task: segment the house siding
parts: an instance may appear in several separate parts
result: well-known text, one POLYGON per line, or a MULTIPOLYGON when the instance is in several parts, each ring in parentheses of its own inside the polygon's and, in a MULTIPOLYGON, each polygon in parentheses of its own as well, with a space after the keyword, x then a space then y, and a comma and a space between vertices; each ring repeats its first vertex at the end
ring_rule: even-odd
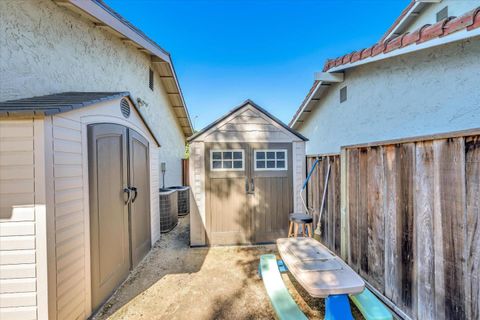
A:
POLYGON ((185 153, 185 142, 183 134, 156 68, 152 65, 150 56, 140 51, 135 47, 122 41, 116 36, 76 13, 66 8, 61 7, 49 0, 22 1, 12 0, 2 0, 0 4, 0 26, 2 33, 0 40, 0 88, 0 101, 30 97, 68 91, 129 91, 134 99, 140 98, 147 103, 140 111, 156 135, 162 147, 158 161, 168 163, 164 182, 167 186, 181 184, 181 159, 185 153), (149 68, 154 69, 154 90, 149 89, 149 68))
MULTIPOLYGON (((45 205, 41 196, 42 191, 36 191, 36 187, 40 186, 43 179, 42 170, 38 170, 39 165, 42 166, 43 148, 35 149, 35 122, 32 118, 25 120, 0 120, 0 316, 1 320, 18 319, 36 319, 39 312, 38 303, 39 298, 43 301, 44 290, 41 278, 46 276, 43 272, 43 268, 37 268, 36 261, 43 261, 39 254, 44 253, 40 239, 44 238, 45 231, 40 228, 44 223, 39 220, 44 219, 45 205)), ((43 315, 43 310, 39 313, 43 315)))
POLYGON ((480 123, 480 92, 477 87, 480 77, 480 40, 476 38, 420 51, 346 70, 344 83, 334 84, 322 95, 321 99, 314 107, 309 117, 298 130, 311 140, 306 143, 307 154, 318 154, 339 153, 341 146, 416 136, 478 128, 480 123), (339 89, 348 85, 347 101, 340 103, 339 89))

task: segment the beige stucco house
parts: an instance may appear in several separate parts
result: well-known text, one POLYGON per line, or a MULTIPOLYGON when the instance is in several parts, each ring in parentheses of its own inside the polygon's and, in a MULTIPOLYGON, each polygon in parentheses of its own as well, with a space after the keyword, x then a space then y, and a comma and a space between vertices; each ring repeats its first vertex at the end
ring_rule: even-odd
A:
POLYGON ((161 184, 160 163, 166 163, 165 185, 180 185, 182 180, 181 160, 184 156, 185 138, 194 133, 170 56, 167 52, 101 1, 51 0, 25 1, 0 1, 0 319, 83 319, 88 317, 126 277, 160 237, 158 209, 158 189, 161 184))

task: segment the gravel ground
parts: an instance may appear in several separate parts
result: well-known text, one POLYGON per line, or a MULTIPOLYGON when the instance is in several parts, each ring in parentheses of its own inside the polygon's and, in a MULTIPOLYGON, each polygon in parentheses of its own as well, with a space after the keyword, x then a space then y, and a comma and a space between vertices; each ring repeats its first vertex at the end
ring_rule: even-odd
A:
MULTIPOLYGON (((125 282, 98 312, 93 318, 94 320, 113 319, 274 319, 275 315, 267 296, 261 280, 257 275, 259 256, 266 253, 277 253, 274 245, 234 247, 189 248, 189 216, 181 218, 177 227, 168 234, 164 234, 141 264, 134 270, 125 282)), ((311 298, 288 273, 282 275, 285 283, 295 300, 310 319, 324 319, 324 300, 311 298)), ((352 309, 355 319, 362 319, 357 309, 352 309)))

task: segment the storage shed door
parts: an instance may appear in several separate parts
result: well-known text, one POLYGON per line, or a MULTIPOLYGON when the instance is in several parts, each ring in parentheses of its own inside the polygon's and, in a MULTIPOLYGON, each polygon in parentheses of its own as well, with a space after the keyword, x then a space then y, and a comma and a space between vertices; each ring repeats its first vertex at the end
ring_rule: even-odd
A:
POLYGON ((92 306, 95 311, 104 301, 127 276, 130 268, 128 208, 125 204, 123 189, 127 186, 128 181, 127 162, 127 128, 119 125, 109 124, 101 124, 88 127, 89 149, 90 222, 91 246, 92 306))
POLYGON ((209 244, 214 245, 244 244, 274 242, 277 238, 286 236, 288 231, 288 215, 293 209, 291 144, 271 143, 267 144, 251 143, 206 143, 206 198, 207 220, 207 235, 209 244))
POLYGON ((96 124, 88 126, 88 135, 90 203, 92 303, 93 310, 98 308, 124 280, 128 276, 129 270, 137 265, 149 251, 151 246, 150 219, 149 155, 148 141, 136 132, 120 125, 112 124, 96 124), (125 189, 131 189, 129 198, 125 189))
POLYGON ((151 247, 150 224, 150 202, 149 169, 149 152, 148 141, 134 131, 130 130, 129 138, 130 170, 130 185, 133 189, 133 197, 130 205, 131 233, 132 257, 133 268, 137 265, 149 251, 151 247))

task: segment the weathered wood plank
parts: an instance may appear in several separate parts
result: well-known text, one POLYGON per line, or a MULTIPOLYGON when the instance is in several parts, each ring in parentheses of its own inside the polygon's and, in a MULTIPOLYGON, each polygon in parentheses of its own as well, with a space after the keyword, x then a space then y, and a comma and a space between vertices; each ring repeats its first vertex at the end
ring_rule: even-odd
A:
POLYGON ((415 215, 414 213, 416 245, 414 252, 414 259, 416 274, 416 295, 417 319, 435 319, 435 309, 434 300, 435 289, 434 262, 435 258, 434 253, 434 227, 433 223, 434 199, 434 173, 433 144, 430 140, 429 142, 420 142, 416 144, 415 192, 415 215))
POLYGON ((367 173, 367 198, 368 246, 368 269, 367 280, 381 292, 384 293, 384 221, 383 212, 384 182, 383 163, 381 147, 368 148, 367 173))
POLYGON ((340 255, 341 245, 341 174, 340 170, 341 168, 340 161, 341 161, 339 156, 335 156, 335 164, 334 168, 335 176, 335 191, 334 195, 335 207, 335 221, 334 219, 335 227, 335 243, 334 247, 337 254, 340 255))
POLYGON ((359 271, 359 231, 358 227, 359 221, 358 203, 359 169, 359 153, 358 149, 347 150, 348 179, 347 177, 348 189, 348 199, 349 231, 350 236, 349 251, 349 264, 355 271, 359 271))
POLYGON ((468 319, 480 319, 480 136, 470 137, 465 140, 465 153, 466 199, 466 208, 467 212, 466 221, 466 277, 465 281, 466 289, 466 315, 468 319))
POLYGON ((369 274, 368 252, 368 215, 367 198, 368 194, 367 175, 367 166, 368 154, 366 149, 361 149, 359 155, 359 175, 358 208, 359 251, 360 263, 360 274, 365 277, 369 274))
POLYGON ((397 212, 398 218, 397 233, 400 243, 397 249, 399 251, 401 276, 401 304, 407 314, 411 316, 414 310, 413 297, 414 268, 413 264, 414 250, 414 182, 415 156, 414 151, 416 146, 412 143, 407 143, 397 147, 397 154, 399 154, 399 186, 399 197, 397 205, 398 210, 397 212))
POLYGON ((439 140, 434 142, 435 179, 435 210, 434 219, 435 241, 435 285, 436 319, 465 319, 465 287, 464 283, 465 251, 465 226, 466 222, 465 197, 465 189, 464 142, 463 138, 439 140))
POLYGON ((395 303, 400 303, 401 287, 400 257, 401 251, 401 240, 397 231, 399 224, 398 206, 399 180, 399 163, 397 155, 397 147, 393 145, 383 147, 385 179, 385 212, 384 210, 385 218, 385 295, 395 303))

